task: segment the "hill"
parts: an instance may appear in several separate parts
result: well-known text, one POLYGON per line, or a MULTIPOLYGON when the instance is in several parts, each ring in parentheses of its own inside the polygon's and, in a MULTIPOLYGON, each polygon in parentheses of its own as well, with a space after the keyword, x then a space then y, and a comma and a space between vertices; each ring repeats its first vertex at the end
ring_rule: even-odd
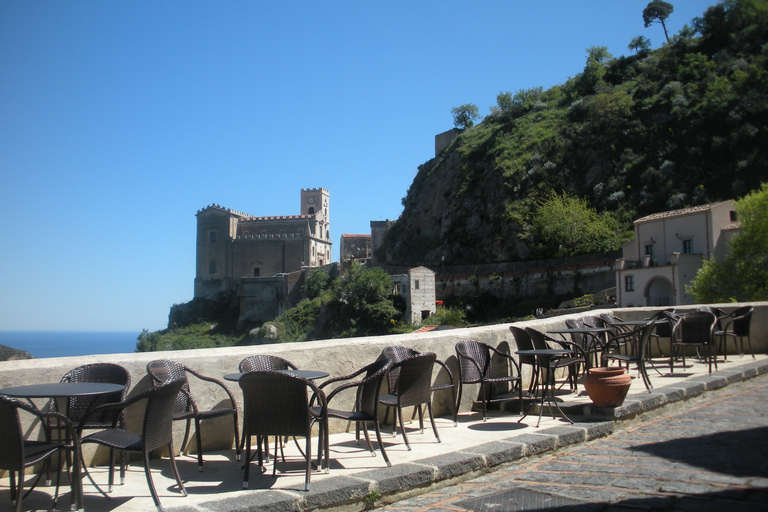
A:
MULTIPOLYGON (((510 93, 500 93, 490 115, 479 124, 466 129, 437 157, 423 164, 403 200, 404 211, 385 236, 385 252, 376 256, 393 265, 486 263, 523 260, 552 255, 551 248, 532 227, 537 209, 554 191, 584 201, 602 217, 620 224, 618 232, 631 228, 632 219, 652 213, 739 197, 758 188, 768 175, 768 3, 764 0, 727 0, 710 8, 661 48, 650 52, 639 47, 636 55, 612 58, 604 47, 591 47, 582 73, 551 89, 536 88, 510 93)), ((617 248, 622 239, 619 235, 611 248, 617 248)))

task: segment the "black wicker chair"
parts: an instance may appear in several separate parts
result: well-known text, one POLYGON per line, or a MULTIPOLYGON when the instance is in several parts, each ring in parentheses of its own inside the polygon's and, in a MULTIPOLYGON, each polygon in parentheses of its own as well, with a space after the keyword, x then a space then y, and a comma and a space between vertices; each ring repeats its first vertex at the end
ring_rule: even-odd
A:
POLYGON ((123 410, 127 407, 142 400, 146 400, 146 404, 141 435, 116 427, 103 430, 82 438, 81 445, 93 443, 110 448, 109 487, 111 488, 114 482, 115 451, 141 453, 147 482, 156 507, 159 512, 164 510, 161 504, 151 475, 149 459, 151 451, 164 447, 168 448, 172 471, 175 477, 181 493, 186 497, 187 494, 179 475, 175 460, 173 444, 173 418, 176 399, 184 384, 184 380, 178 379, 160 384, 118 404, 104 404, 94 409, 88 414, 97 417, 106 412, 123 410))
MULTIPOLYGON (((9 484, 11 501, 15 506, 16 512, 21 512, 23 499, 35 488, 43 473, 39 473, 25 494, 24 490, 25 469, 44 462, 49 466, 53 455, 63 452, 70 452, 74 461, 70 480, 72 493, 72 506, 82 510, 82 500, 79 451, 76 432, 67 417, 55 411, 41 411, 30 405, 13 398, 0 395, 0 458, 0 469, 9 471, 9 484), (49 439, 49 430, 42 429, 46 437, 43 441, 26 440, 19 413, 20 410, 36 417, 43 424, 55 421, 67 431, 63 441, 55 442, 49 439)), ((56 507, 60 478, 57 478, 56 489, 53 499, 52 510, 56 507)))
POLYGON ((474 340, 465 340, 456 344, 455 348, 460 368, 459 390, 457 403, 460 403, 464 384, 480 384, 480 396, 482 404, 483 421, 487 421, 487 407, 493 398, 492 385, 507 383, 518 389, 521 416, 523 412, 522 381, 519 367, 514 358, 484 343, 474 340), (501 374, 493 374, 492 355, 500 357, 505 363, 506 371, 501 374))
POLYGON ((734 341, 734 345, 736 348, 736 342, 740 342, 740 353, 743 357, 744 351, 744 338, 746 338, 753 359, 755 359, 754 351, 751 344, 750 331, 751 318, 754 308, 749 306, 736 309, 726 317, 724 318, 725 326, 722 331, 718 330, 715 335, 721 338, 720 348, 727 362, 727 338, 732 337, 734 341))
MULTIPOLYGON (((448 378, 448 383, 436 383, 431 386, 431 392, 446 390, 451 390, 451 402, 454 426, 458 426, 457 419, 456 392, 456 387, 453 373, 445 362, 435 358, 435 364, 439 365, 445 371, 448 378)), ((394 364, 412 356, 420 354, 421 353, 411 348, 403 346, 388 346, 382 352, 382 356, 391 359, 394 364)), ((393 390, 397 381, 399 369, 393 367, 388 376, 389 389, 393 390)), ((388 422, 387 421, 389 409, 387 409, 385 414, 384 423, 388 422)), ((395 425, 393 422, 393 431, 395 425)))
MULTIPOLYGON (((261 446, 266 443, 268 436, 274 436, 276 446, 279 438, 290 436, 301 436, 306 438, 305 456, 306 460, 305 490, 309 491, 311 471, 311 431, 314 423, 319 421, 320 429, 318 440, 318 464, 322 468, 323 448, 325 457, 325 468, 327 473, 329 462, 327 415, 327 404, 324 393, 312 382, 297 376, 273 371, 254 371, 243 375, 238 381, 243 393, 244 409, 243 431, 246 440, 243 488, 247 488, 249 483, 249 471, 251 459, 251 436, 257 437, 259 467, 263 466, 263 460, 261 446), (313 397, 308 396, 308 389, 312 389, 313 397), (313 407, 315 401, 320 404, 313 407)), ((277 460, 275 457, 273 465, 273 478, 276 474, 277 460)))
MULTIPOLYGON (((344 382, 327 394, 327 403, 331 404, 333 399, 345 390, 352 389, 356 390, 355 406, 353 410, 344 410, 328 408, 327 413, 328 418, 336 418, 356 423, 356 434, 359 442, 359 432, 361 427, 371 454, 375 457, 375 452, 369 438, 367 424, 373 423, 381 452, 387 466, 391 466, 382 441, 378 411, 380 390, 393 362, 387 358, 382 358, 349 375, 333 378, 322 383, 319 387, 323 389, 330 384, 344 382), (365 375, 359 380, 350 380, 365 375)), ((315 409, 316 414, 320 411, 315 409)))
POLYGON ((534 348, 538 350, 553 348, 552 345, 563 349, 572 351, 572 354, 559 357, 538 356, 538 364, 543 379, 550 378, 549 372, 564 368, 568 368, 568 376, 567 380, 570 387, 570 391, 577 392, 577 378, 579 374, 579 368, 586 364, 587 354, 583 347, 577 343, 565 340, 553 338, 533 328, 526 327, 525 331, 530 338, 534 348))
MULTIPOLYGON (((539 371, 536 357, 531 355, 519 355, 519 363, 521 367, 521 371, 523 365, 531 366, 532 375, 528 390, 529 397, 538 384, 539 375, 539 371)), ((534 349, 531 339, 524 329, 514 326, 510 326, 509 328, 513 336, 518 350, 530 350, 534 349)))
POLYGON ((685 360, 686 348, 691 347, 704 349, 704 357, 708 364, 709 373, 711 373, 713 362, 716 370, 717 366, 715 332, 718 319, 713 313, 703 311, 696 311, 681 316, 674 327, 672 341, 673 354, 670 358, 670 372, 674 371, 675 352, 679 350, 682 354, 682 360, 683 368, 686 368, 685 360))
POLYGON ((396 412, 393 425, 397 424, 398 418, 406 447, 411 450, 406 433, 402 409, 404 407, 416 407, 418 411, 420 429, 423 434, 423 412, 422 405, 426 405, 433 431, 438 442, 441 442, 434 420, 431 403, 431 391, 432 372, 437 356, 433 353, 418 353, 393 364, 389 373, 397 372, 397 378, 394 385, 390 384, 390 392, 379 396, 379 403, 387 407, 395 408, 396 412))
POLYGON ((646 388, 649 392, 653 387, 647 372, 646 363, 649 359, 649 353, 651 337, 656 327, 657 320, 664 320, 664 311, 648 319, 646 323, 639 326, 631 331, 615 334, 609 333, 610 338, 609 345, 620 345, 623 339, 630 340, 626 343, 638 344, 636 348, 625 354, 604 352, 601 357, 601 366, 607 366, 607 361, 615 360, 625 364, 636 363, 641 377, 646 388))
POLYGON ((244 358, 239 364, 239 371, 242 373, 257 371, 291 370, 297 370, 298 368, 290 362, 280 357, 271 355, 254 355, 244 358))
POLYGON ((200 425, 201 421, 223 416, 232 416, 234 425, 234 439, 237 459, 240 460, 241 447, 239 441, 239 429, 237 405, 233 395, 224 383, 217 379, 205 376, 180 363, 168 360, 154 360, 147 365, 147 371, 152 378, 156 386, 175 380, 183 380, 183 385, 178 394, 173 417, 174 421, 186 420, 186 428, 180 450, 184 451, 189 437, 191 420, 194 420, 197 446, 198 468, 202 472, 203 460, 202 435, 200 425), (208 410, 200 410, 191 393, 187 373, 203 381, 215 384, 225 391, 232 405, 230 408, 224 408, 208 410))

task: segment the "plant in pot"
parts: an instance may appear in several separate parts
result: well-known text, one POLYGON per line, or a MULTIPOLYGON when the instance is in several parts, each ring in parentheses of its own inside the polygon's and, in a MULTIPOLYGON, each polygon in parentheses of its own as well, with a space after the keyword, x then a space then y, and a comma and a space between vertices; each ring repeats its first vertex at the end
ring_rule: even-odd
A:
POLYGON ((584 384, 586 390, 594 405, 598 407, 617 407, 621 406, 629 390, 631 382, 631 376, 627 373, 626 368, 619 366, 615 367, 598 367, 588 369, 584 384))

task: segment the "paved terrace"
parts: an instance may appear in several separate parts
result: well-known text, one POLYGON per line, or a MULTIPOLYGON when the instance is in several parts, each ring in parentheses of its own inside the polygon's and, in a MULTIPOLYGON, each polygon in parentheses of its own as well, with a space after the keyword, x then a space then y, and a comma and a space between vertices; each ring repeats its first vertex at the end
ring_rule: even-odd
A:
MULTIPOLYGON (((639 378, 634 378, 632 388, 623 406, 615 409, 599 409, 592 407, 581 386, 578 396, 561 390, 558 395, 567 411, 577 422, 573 425, 544 415, 537 429, 535 414, 518 423, 518 411, 504 407, 491 411, 488 422, 483 423, 479 413, 470 411, 469 401, 462 405, 457 428, 445 411, 437 420, 442 442, 438 444, 427 424, 424 433, 419 433, 416 421, 410 425, 409 436, 413 450, 407 451, 400 436, 393 437, 388 429, 383 435, 386 448, 394 466, 387 468, 381 456, 371 457, 364 444, 356 445, 353 432, 339 431, 331 435, 331 469, 329 473, 313 472, 311 490, 303 492, 303 465, 293 444, 286 445, 287 463, 278 463, 278 478, 271 478, 272 464, 267 464, 265 474, 260 474, 253 464, 249 489, 242 490, 242 463, 236 461, 232 449, 206 449, 204 471, 198 472, 194 453, 180 455, 176 461, 189 496, 183 498, 177 491, 167 458, 152 460, 153 476, 165 510, 204 511, 293 511, 326 508, 361 510, 366 506, 366 496, 382 495, 379 503, 385 503, 465 480, 504 465, 600 438, 673 410, 692 400, 702 400, 718 389, 768 372, 768 357, 759 354, 755 361, 749 356, 729 356, 727 364, 720 358, 719 370, 708 376, 705 364, 696 363, 684 372, 678 367, 673 375, 661 365, 662 376, 650 370, 655 390, 648 394, 639 378)), ((109 500, 98 494, 89 483, 84 485, 86 510, 96 512, 121 512, 154 510, 140 461, 134 461, 129 469, 125 485, 115 487, 109 500)), ((286 346, 263 346, 229 349, 227 372, 243 357, 252 353, 276 353, 293 360, 302 368, 312 368, 311 364, 301 364, 301 356, 276 351, 286 346)), ((25 510, 45 510, 49 509, 51 488, 41 487, 25 500, 25 510)), ((501 333, 508 325, 491 328, 452 331, 451 339, 482 338, 492 331, 507 340, 512 337, 501 333)), ((373 344, 377 353, 386 345, 410 343, 396 336, 380 338, 373 344)), ((0 479, 0 511, 10 502, 7 478, 0 479)), ((64 359, 48 360, 51 365, 69 368, 92 361, 64 359)), ((90 470, 98 483, 106 483, 106 468, 99 462, 90 470)), ((159 355, 131 354, 123 356, 140 366, 159 355)), ((562 327, 562 318, 542 326, 541 321, 522 323, 544 330, 562 327)), ((0 365, 0 385, 17 385, 19 381, 9 377, 0 365)), ((345 360, 353 369, 361 365, 352 363, 356 350, 347 346, 345 360)), ((753 335, 753 345, 764 354, 764 341, 753 335)), ((69 496, 67 491, 58 504, 60 509, 68 509, 69 496)), ((187 351, 208 353, 209 368, 212 364, 211 352, 227 349, 212 349, 205 351, 187 351)), ((181 359, 183 352, 162 354, 167 358, 181 359)), ((214 426, 216 431, 228 431, 232 427, 222 424, 214 426)), ((427 333, 431 336, 445 343, 444 335, 427 333)), ((411 339, 410 345, 421 350, 428 350, 411 339)), ((631 310, 638 317, 647 316, 648 312, 631 310)), ((370 343, 354 339, 353 346, 370 343)), ((142 378, 137 376, 134 385, 141 387, 142 378)), ((239 399, 240 391, 233 385, 232 390, 239 399)), ((56 376, 65 372, 47 369, 56 376)), ((629 318, 627 311, 616 314, 629 318)))

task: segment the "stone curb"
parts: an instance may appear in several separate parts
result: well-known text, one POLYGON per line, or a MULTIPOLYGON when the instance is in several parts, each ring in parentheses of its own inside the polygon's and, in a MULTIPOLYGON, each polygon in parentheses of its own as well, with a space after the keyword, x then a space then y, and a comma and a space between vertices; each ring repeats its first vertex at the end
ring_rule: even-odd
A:
POLYGON ((558 426, 483 444, 472 448, 384 468, 372 470, 349 476, 333 478, 312 484, 310 492, 274 490, 256 491, 239 497, 201 503, 198 508, 182 507, 170 509, 176 512, 290 512, 331 509, 365 510, 368 504, 365 500, 417 492, 438 483, 491 470, 500 465, 611 435, 625 422, 629 423, 643 414, 655 411, 662 411, 665 406, 694 398, 715 390, 768 373, 768 360, 751 362, 731 370, 714 371, 711 375, 694 377, 684 382, 628 396, 621 408, 597 408, 591 405, 583 406, 582 414, 586 421, 567 426, 558 426))

